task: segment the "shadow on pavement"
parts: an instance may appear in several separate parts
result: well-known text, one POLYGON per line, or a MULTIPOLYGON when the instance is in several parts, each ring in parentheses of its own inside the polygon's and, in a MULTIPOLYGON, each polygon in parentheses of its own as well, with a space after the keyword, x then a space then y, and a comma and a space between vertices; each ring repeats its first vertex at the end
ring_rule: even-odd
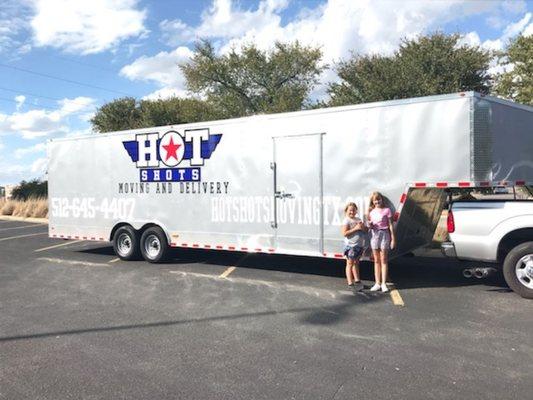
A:
MULTIPOLYGON (((184 249, 172 249, 170 259, 162 265, 174 265, 199 263, 223 266, 236 266, 240 268, 246 268, 343 278, 345 261, 340 259, 332 259, 271 254, 250 253, 182 248, 184 249)), ((438 257, 405 256, 392 260, 389 266, 389 280, 395 283, 397 289, 440 287, 457 287, 483 285, 497 287, 488 290, 499 292, 510 292, 500 271, 485 279, 464 278, 462 274, 463 269, 484 266, 488 266, 481 263, 462 261, 438 257)), ((79 253, 97 254, 114 256, 113 249, 110 245, 95 248, 79 250, 79 253)), ((373 281, 373 264, 369 262, 361 262, 361 276, 363 280, 373 281)))
POLYGON ((347 314, 346 309, 353 307, 353 297, 347 295, 343 303, 328 307, 312 307, 296 308, 285 310, 272 310, 268 311, 223 315, 201 318, 194 318, 182 320, 160 321, 135 324, 130 324, 111 326, 106 326, 78 329, 69 329, 29 334, 8 336, 0 337, 0 343, 14 341, 33 339, 43 339, 54 337, 83 334, 100 333, 150 328, 169 327, 199 323, 207 323, 224 320, 233 320, 254 317, 260 317, 292 314, 311 313, 300 320, 303 322, 317 324, 333 324, 344 318, 347 314))

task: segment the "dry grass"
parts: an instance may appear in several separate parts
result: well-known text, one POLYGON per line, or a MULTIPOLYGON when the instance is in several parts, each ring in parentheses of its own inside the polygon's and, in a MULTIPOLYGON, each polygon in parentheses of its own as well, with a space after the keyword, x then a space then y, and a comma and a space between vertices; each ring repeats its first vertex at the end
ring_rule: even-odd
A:
POLYGON ((9 215, 14 216, 23 217, 46 218, 48 214, 48 202, 46 198, 31 198, 26 201, 12 200, 0 200, 0 215, 9 215))

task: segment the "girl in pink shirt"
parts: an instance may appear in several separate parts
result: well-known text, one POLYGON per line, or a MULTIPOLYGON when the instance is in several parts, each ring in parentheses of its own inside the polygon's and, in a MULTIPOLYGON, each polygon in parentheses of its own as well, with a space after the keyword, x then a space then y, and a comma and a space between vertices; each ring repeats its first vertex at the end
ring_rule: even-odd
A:
POLYGON ((383 196, 378 192, 374 192, 371 196, 368 216, 371 240, 371 245, 374 261, 375 285, 369 290, 374 291, 381 289, 382 292, 386 292, 389 290, 386 283, 388 268, 388 253, 390 249, 394 249, 395 245, 395 237, 392 222, 392 214, 390 209, 384 206, 383 196))

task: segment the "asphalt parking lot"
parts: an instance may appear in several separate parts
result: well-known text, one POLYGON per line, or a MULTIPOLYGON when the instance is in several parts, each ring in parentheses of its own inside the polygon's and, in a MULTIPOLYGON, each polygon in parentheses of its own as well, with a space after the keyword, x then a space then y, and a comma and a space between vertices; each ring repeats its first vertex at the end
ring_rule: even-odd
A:
MULTIPOLYGON (((500 276, 479 280, 468 280, 460 275, 466 264, 438 258, 410 257, 397 260, 391 264, 391 279, 396 290, 394 295, 365 292, 356 296, 345 289, 342 261, 195 250, 177 250, 169 263, 154 265, 143 262, 124 262, 116 259, 110 244, 84 241, 64 241, 47 238, 47 225, 0 220, 0 399, 351 399, 358 398, 399 399, 511 399, 531 398, 533 377, 533 303, 510 292, 500 276)), ((363 265, 363 278, 370 284, 371 265, 363 265)))

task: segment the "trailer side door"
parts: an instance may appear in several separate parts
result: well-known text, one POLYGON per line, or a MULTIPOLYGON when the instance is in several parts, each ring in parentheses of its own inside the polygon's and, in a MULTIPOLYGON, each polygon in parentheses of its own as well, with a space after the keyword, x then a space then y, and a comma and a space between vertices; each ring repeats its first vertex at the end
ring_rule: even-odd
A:
POLYGON ((323 134, 278 136, 273 138, 273 162, 271 166, 273 173, 273 182, 274 210, 271 226, 274 231, 276 247, 278 251, 306 253, 318 255, 323 254, 323 181, 322 148, 323 134))

